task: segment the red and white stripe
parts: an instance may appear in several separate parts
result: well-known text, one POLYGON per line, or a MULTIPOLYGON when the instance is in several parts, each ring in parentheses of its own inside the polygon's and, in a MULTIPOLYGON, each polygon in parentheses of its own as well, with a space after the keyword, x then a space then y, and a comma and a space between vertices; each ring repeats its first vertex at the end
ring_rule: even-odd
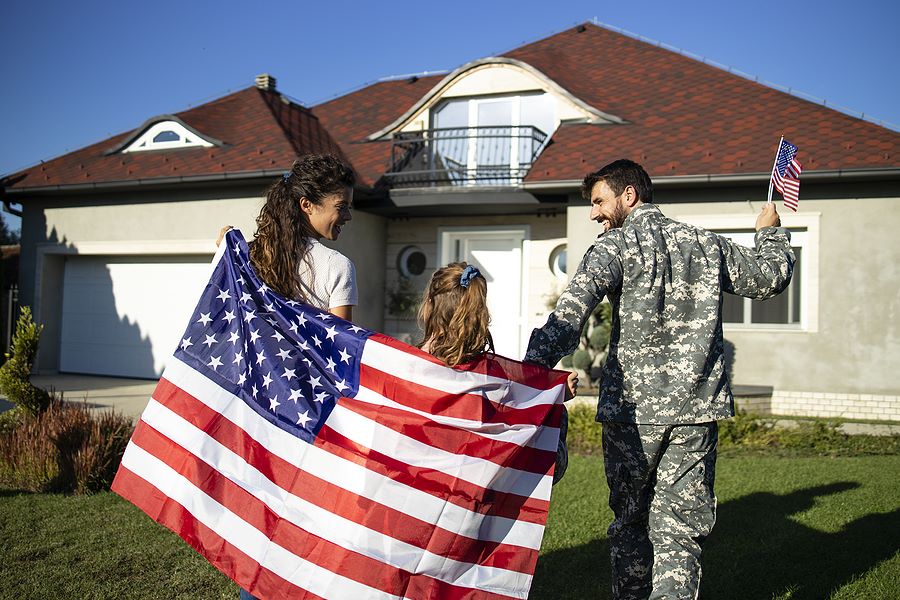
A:
POLYGON ((547 516, 565 375, 504 359, 483 359, 461 369, 449 369, 431 357, 387 337, 375 335, 365 343, 359 395, 339 401, 312 445, 278 428, 186 364, 173 360, 160 382, 125 453, 113 489, 186 540, 220 570, 259 597, 313 598, 524 598, 528 595, 547 516))
POLYGON ((774 183, 776 188, 782 194, 785 206, 796 212, 799 204, 799 189, 800 185, 799 178, 802 171, 802 167, 798 161, 794 158, 785 170, 784 176, 781 176, 776 169, 774 175, 774 183))

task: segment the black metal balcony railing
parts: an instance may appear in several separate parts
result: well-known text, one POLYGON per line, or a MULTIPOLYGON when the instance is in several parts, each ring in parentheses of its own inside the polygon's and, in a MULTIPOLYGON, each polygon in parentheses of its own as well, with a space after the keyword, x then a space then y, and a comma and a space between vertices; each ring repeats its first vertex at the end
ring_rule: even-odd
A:
POLYGON ((534 126, 483 126, 479 127, 441 128, 412 132, 395 133, 393 138, 391 167, 386 176, 391 186, 397 188, 450 186, 469 186, 488 185, 511 186, 520 183, 543 148, 547 137, 544 132, 534 126))

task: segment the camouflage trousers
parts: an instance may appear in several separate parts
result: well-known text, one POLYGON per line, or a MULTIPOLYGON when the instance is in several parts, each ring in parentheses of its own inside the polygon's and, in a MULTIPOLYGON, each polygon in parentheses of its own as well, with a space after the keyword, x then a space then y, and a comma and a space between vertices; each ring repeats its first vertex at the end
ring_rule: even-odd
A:
POLYGON ((604 461, 614 519, 608 530, 612 568, 612 589, 614 599, 694 599, 699 593, 701 545, 714 526, 716 510, 714 483, 718 433, 717 422, 688 425, 649 425, 603 422, 604 461))

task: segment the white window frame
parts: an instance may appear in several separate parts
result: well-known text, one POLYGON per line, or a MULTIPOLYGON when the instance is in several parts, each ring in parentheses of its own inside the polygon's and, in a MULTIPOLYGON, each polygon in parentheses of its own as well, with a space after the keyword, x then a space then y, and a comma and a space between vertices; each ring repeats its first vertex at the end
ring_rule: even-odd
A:
POLYGON ((162 150, 195 147, 211 147, 215 145, 175 121, 161 121, 152 125, 133 142, 123 149, 122 153, 162 150), (179 140, 160 142, 153 141, 156 136, 164 131, 171 131, 179 135, 179 140))
MULTIPOLYGON (((821 213, 817 212, 781 215, 782 225, 791 230, 791 246, 803 248, 800 269, 800 322, 787 324, 750 323, 749 300, 745 298, 745 323, 723 323, 723 331, 758 332, 770 333, 774 331, 812 333, 819 332, 819 265, 820 227, 821 213)), ((755 210, 753 214, 735 215, 681 215, 672 218, 695 225, 727 237, 742 245, 753 247, 753 240, 755 232, 752 227, 755 217, 755 210)))
MULTIPOLYGON (((496 96, 469 97, 467 106, 468 128, 478 128, 478 107, 483 104, 502 102, 511 102, 510 169, 510 173, 520 171, 518 127, 522 127, 521 118, 521 107, 523 94, 507 94, 496 96)), ((466 170, 470 173, 475 173, 478 168, 477 146, 478 140, 476 135, 477 129, 470 129, 469 134, 469 139, 467 147, 467 159, 466 170)), ((554 110, 553 114, 554 126, 552 131, 546 133, 545 145, 552 135, 559 126, 560 122, 558 106, 554 102, 554 110)), ((464 98, 448 97, 446 101, 458 101, 464 98)), ((475 181, 469 180, 466 185, 473 186, 478 185, 475 181)), ((549 92, 544 91, 543 94, 550 96, 549 92)))

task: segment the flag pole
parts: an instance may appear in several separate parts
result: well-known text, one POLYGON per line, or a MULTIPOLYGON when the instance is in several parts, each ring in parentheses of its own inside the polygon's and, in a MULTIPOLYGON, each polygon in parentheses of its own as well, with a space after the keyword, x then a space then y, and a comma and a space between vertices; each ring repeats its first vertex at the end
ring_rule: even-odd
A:
POLYGON ((775 159, 773 163, 772 171, 770 177, 767 200, 767 204, 772 203, 773 187, 775 170, 777 165, 777 161, 784 138, 783 133, 777 146, 775 159))

